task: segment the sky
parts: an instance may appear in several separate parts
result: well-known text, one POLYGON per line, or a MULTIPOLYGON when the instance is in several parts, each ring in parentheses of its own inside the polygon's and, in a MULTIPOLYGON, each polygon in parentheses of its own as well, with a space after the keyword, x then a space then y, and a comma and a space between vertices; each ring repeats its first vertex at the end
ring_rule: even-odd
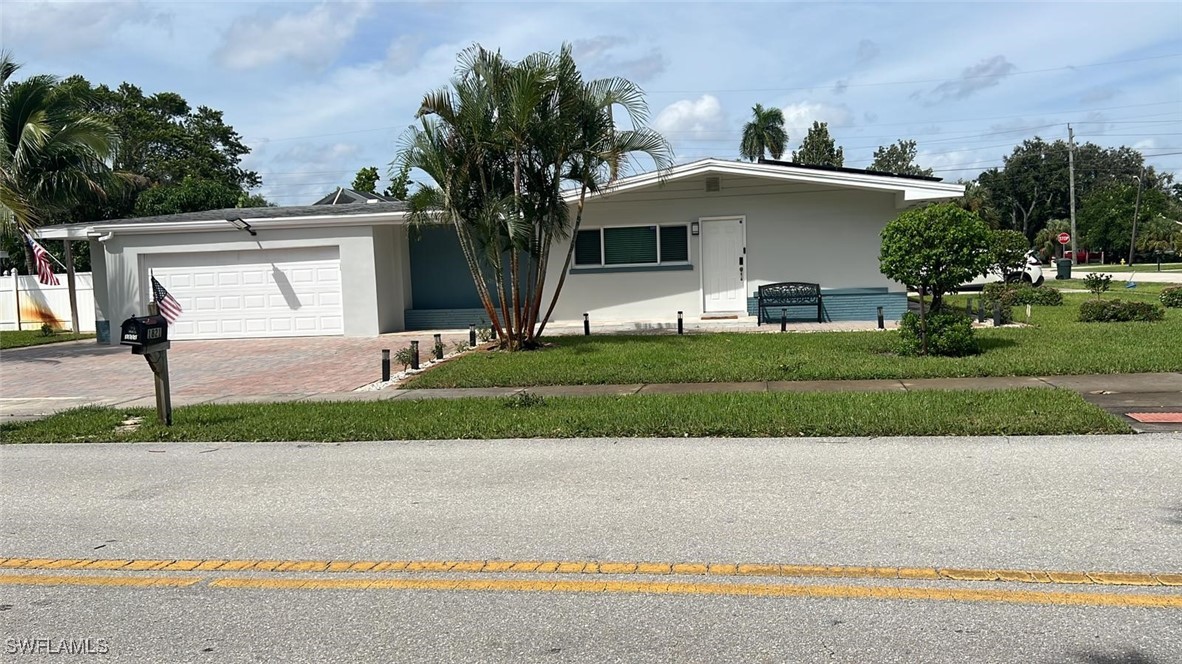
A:
POLYGON ((791 148, 797 146, 814 120, 827 122, 850 167, 868 167, 875 148, 904 138, 918 141, 918 162, 947 180, 970 179, 1001 161, 1024 138, 1065 139, 1071 122, 1079 142, 1138 147, 1154 166, 1182 180, 1182 3, 901 3, 555 2, 532 4, 500 2, 149 2, 27 2, 7 0, 0 4, 0 43, 25 65, 22 73, 80 74, 96 84, 134 83, 148 93, 173 90, 191 103, 221 109, 252 151, 243 164, 263 176, 259 192, 280 205, 308 204, 340 185, 349 186, 358 168, 376 165, 384 176, 425 92, 447 86, 460 51, 476 42, 514 59, 569 42, 585 77, 625 76, 644 88, 653 126, 667 137, 680 163, 707 157, 737 160, 740 133, 756 102, 783 108, 791 148))

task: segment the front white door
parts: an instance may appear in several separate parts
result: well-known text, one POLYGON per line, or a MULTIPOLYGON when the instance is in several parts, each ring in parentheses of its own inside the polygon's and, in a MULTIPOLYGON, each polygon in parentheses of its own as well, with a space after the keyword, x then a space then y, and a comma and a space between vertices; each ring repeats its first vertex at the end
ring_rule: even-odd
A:
POLYGON ((741 312, 746 313, 747 307, 746 297, 745 236, 742 217, 702 221, 702 256, 704 312, 741 312))

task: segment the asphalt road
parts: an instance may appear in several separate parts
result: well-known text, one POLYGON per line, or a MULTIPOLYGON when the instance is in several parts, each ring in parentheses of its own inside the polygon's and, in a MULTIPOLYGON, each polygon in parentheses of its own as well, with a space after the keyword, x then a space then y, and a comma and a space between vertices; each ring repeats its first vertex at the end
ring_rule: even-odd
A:
MULTIPOLYGON (((0 447, 0 558, 153 559, 650 561, 1182 573, 1182 435, 1119 437, 834 440, 571 440, 310 444, 172 444, 0 447)), ((760 579, 761 588, 813 584, 825 597, 747 596, 718 585, 677 591, 566 592, 557 590, 267 587, 280 574, 256 573, 260 587, 220 587, 224 573, 174 573, 187 587, 129 587, 74 584, 165 573, 66 571, 59 586, 0 580, 0 662, 11 651, 10 638, 100 638, 110 651, 100 661, 806 661, 965 661, 1182 662, 1182 608, 1146 608, 1127 604, 1142 595, 1179 599, 1180 588, 854 579, 760 579), (890 599, 854 596, 859 589, 937 586, 949 589, 1093 593, 1101 599, 1064 605, 1012 594, 984 602, 967 595, 940 599, 890 599)), ((472 578, 472 574, 394 574, 355 578, 472 578)), ((1 571, 47 577, 53 570, 1 571)))

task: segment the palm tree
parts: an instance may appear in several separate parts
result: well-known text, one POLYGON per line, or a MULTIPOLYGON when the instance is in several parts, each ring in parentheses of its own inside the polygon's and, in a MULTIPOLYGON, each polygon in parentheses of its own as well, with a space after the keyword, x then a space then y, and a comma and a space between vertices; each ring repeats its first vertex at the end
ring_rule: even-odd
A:
POLYGON ((784 118, 782 110, 776 107, 765 108, 760 104, 756 104, 752 110, 752 120, 745 125, 743 130, 740 148, 741 157, 753 162, 764 157, 765 152, 770 152, 773 159, 781 159, 788 137, 784 129, 784 118))
MULTIPOLYGON (((445 223, 453 226, 483 305, 503 347, 516 350, 535 346, 563 286, 560 280, 544 315, 541 311, 550 251, 555 241, 574 237, 581 221, 586 194, 602 190, 629 168, 633 156, 644 153, 662 170, 671 163, 671 152, 663 137, 646 128, 647 110, 640 88, 621 78, 583 81, 567 45, 558 53, 535 53, 516 63, 477 46, 460 53, 460 66, 450 88, 425 95, 419 113, 420 125, 408 131, 398 162, 405 168, 419 168, 433 180, 419 188, 408 200, 412 223, 445 223), (573 225, 563 187, 579 189, 573 225), (627 114, 633 129, 617 130, 613 114, 617 107, 627 114)), ((566 259, 568 269, 573 255, 573 240, 566 259)))
MULTIPOLYGON (((81 111, 83 101, 65 92, 55 77, 44 75, 33 76, 19 82, 10 80, 19 67, 6 52, 0 55, 0 209, 2 225, 27 232, 49 220, 51 215, 91 197, 104 197, 106 190, 113 182, 109 162, 115 150, 117 135, 109 123, 81 111)), ((32 257, 26 246, 26 261, 32 271, 32 257)))

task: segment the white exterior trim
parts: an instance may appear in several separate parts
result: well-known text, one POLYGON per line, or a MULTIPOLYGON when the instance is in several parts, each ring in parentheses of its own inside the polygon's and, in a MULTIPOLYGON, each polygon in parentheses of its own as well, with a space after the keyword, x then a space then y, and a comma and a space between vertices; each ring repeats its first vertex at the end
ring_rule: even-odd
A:
MULTIPOLYGON (((728 175, 765 178, 773 180, 826 185, 836 187, 897 193, 896 207, 902 208, 923 201, 946 200, 963 196, 965 185, 870 174, 820 170, 791 166, 731 161, 710 158, 676 166, 664 171, 653 171, 621 179, 602 193, 589 195, 587 199, 610 197, 614 194, 657 185, 665 182, 705 175, 728 175)), ((563 196, 569 203, 577 202, 579 190, 570 190, 563 196)))

